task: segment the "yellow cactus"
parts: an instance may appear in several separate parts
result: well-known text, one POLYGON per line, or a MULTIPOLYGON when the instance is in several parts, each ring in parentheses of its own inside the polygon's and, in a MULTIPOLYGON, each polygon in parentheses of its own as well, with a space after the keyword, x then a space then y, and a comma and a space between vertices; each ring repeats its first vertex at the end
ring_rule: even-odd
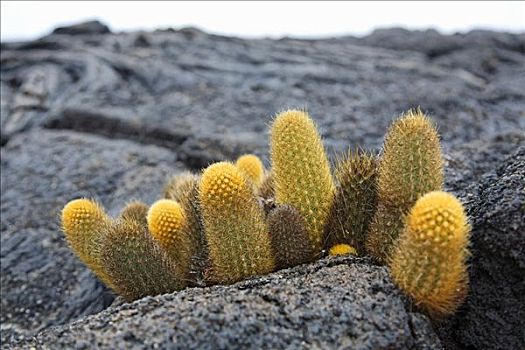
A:
POLYGON ((403 228, 403 218, 414 204, 419 197, 429 192, 441 190, 443 185, 443 162, 438 134, 430 119, 418 109, 411 110, 392 124, 385 138, 382 156, 379 165, 377 183, 379 207, 372 220, 366 244, 367 251, 381 262, 386 263, 396 240, 403 228))
POLYGON ((334 256, 353 255, 357 255, 357 252, 355 248, 347 244, 337 244, 330 248, 329 253, 330 256, 334 256))
POLYGON ((244 174, 246 178, 250 181, 256 191, 260 187, 264 179, 264 166, 261 160, 255 155, 251 154, 247 154, 238 158, 235 164, 240 171, 244 174))
POLYGON ((147 221, 149 230, 154 239, 158 242, 179 265, 183 273, 188 276, 189 275, 191 254, 192 254, 191 240, 189 236, 189 231, 187 219, 182 207, 178 202, 166 199, 161 199, 152 205, 147 214, 147 221))
POLYGON ((418 200, 407 217, 405 228, 398 241, 389 262, 392 276, 397 285, 409 295, 419 307, 434 316, 441 316, 453 313, 462 302, 467 292, 468 282, 467 263, 470 227, 462 205, 453 195, 440 191, 436 191, 427 194, 418 200))
POLYGON ((108 227, 112 225, 112 220, 105 212, 102 206, 93 200, 83 199, 77 199, 71 201, 63 208, 61 216, 62 229, 70 246, 83 263, 84 263, 106 284, 111 286, 111 282, 101 262, 100 255, 102 244, 104 234, 108 227))
POLYGON ((243 175, 232 163, 221 162, 210 165, 203 173, 199 189, 199 195, 202 217, 209 250, 211 267, 209 279, 214 282, 223 283, 232 283, 250 276, 269 273, 274 269, 274 265, 268 228, 262 211, 249 185, 243 175))
POLYGON ((302 214, 306 221, 313 252, 317 255, 322 251, 324 240, 324 227, 327 222, 334 196, 335 187, 330 171, 330 166, 322 142, 321 138, 313 121, 306 112, 297 110, 288 110, 278 115, 273 122, 271 133, 271 158, 276 201, 279 204, 289 204, 295 207, 302 214))

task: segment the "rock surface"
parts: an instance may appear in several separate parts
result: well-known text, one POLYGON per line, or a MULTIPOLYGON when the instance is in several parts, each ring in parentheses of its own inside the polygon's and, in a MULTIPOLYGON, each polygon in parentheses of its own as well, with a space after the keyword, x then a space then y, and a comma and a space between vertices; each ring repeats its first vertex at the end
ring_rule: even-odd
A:
POLYGON ((33 42, 2 43, 1 64, 1 276, 2 292, 1 339, 3 348, 99 346, 109 348, 144 348, 175 341, 180 348, 209 347, 212 339, 225 348, 267 347, 320 348, 439 348, 440 340, 447 349, 494 349, 525 348, 525 334, 520 323, 525 317, 525 235, 525 135, 525 36, 481 31, 445 36, 433 31, 412 32, 399 29, 379 30, 364 38, 347 37, 319 40, 245 40, 207 34, 195 29, 112 34, 102 24, 90 23, 66 28, 33 42), (275 113, 287 107, 307 107, 320 126, 330 153, 357 145, 378 150, 389 122, 405 109, 418 106, 430 113, 440 129, 447 158, 447 187, 465 202, 472 222, 471 293, 457 315, 434 325, 410 306, 392 284, 385 268, 372 265, 366 258, 326 260, 230 286, 187 290, 176 294, 147 298, 131 304, 109 306, 114 298, 71 253, 58 227, 59 210, 68 200, 82 196, 98 198, 114 216, 125 202, 134 198, 150 203, 157 198, 168 175, 188 169, 199 169, 212 161, 232 158, 244 152, 255 152, 267 160, 267 124, 275 113))

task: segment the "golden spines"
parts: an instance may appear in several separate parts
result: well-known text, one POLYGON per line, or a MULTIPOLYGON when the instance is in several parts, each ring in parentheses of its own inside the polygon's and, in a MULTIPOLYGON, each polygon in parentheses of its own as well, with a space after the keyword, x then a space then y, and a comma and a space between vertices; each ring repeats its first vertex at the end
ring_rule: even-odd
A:
POLYGON ((262 161, 255 155, 251 154, 247 154, 238 158, 235 164, 240 171, 241 171, 250 182, 252 184, 255 191, 260 187, 264 179, 264 174, 265 170, 262 161))
POLYGON ((232 163, 221 162, 210 165, 203 173, 199 189, 199 196, 204 227, 209 249, 211 269, 210 274, 210 280, 220 283, 232 283, 247 277, 271 272, 274 268, 274 260, 272 254, 268 228, 262 211, 249 185, 243 175, 232 163))
POLYGON ((416 304, 433 316, 441 316, 453 313, 461 303, 466 295, 468 286, 467 264, 470 227, 462 205, 453 195, 444 192, 436 191, 427 194, 418 200, 407 217, 405 228, 394 249, 389 263, 392 276, 397 285, 411 297, 416 304))
POLYGON ((100 257, 104 234, 108 227, 112 225, 112 220, 105 212, 102 206, 93 200, 83 199, 77 199, 69 202, 63 209, 61 215, 61 219, 62 229, 70 246, 83 263, 84 262, 107 286, 112 284, 101 262, 100 257))
POLYGON ((328 160, 325 153, 321 138, 313 121, 306 112, 297 110, 288 110, 278 115, 273 122, 271 133, 271 156, 273 177, 275 186, 275 197, 277 204, 289 204, 295 207, 302 214, 306 221, 312 247, 314 254, 319 254, 323 247, 324 235, 324 227, 328 218, 334 195, 334 185, 328 160))
POLYGON ((161 199, 153 204, 150 208, 147 215, 148 228, 154 239, 158 242, 180 267, 181 272, 185 274, 187 279, 189 277, 191 256, 193 249, 190 236, 187 218, 180 204, 175 201, 166 199, 161 199))

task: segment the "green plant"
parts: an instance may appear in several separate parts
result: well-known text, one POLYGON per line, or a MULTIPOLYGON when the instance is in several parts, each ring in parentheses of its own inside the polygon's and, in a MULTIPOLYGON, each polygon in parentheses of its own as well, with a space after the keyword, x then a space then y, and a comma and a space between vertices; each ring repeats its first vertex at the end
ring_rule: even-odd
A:
POLYGON ((334 185, 329 165, 320 136, 314 123, 305 111, 289 110, 278 115, 275 119, 271 128, 271 140, 270 145, 273 177, 275 188, 275 197, 277 204, 289 204, 293 206, 302 214, 306 221, 311 245, 315 255, 319 254, 323 248, 324 238, 324 227, 327 222, 334 195, 334 185))
POLYGON ((155 243, 151 235, 141 222, 128 218, 116 220, 114 224, 109 226, 105 235, 101 253, 101 260, 106 272, 110 277, 112 282, 111 288, 129 302, 148 295, 155 295, 167 293, 184 288, 186 284, 184 277, 176 263, 155 243))
POLYGON ((405 228, 394 249, 389 263, 392 276, 397 285, 411 297, 418 306, 427 311, 430 315, 441 316, 453 313, 461 303, 466 295, 468 286, 467 264, 469 236, 470 228, 462 205, 453 195, 443 192, 437 191, 428 193, 417 201, 406 218, 405 228))
POLYGON ((225 162, 214 163, 203 171, 199 191, 199 196, 202 217, 210 255, 210 264, 209 279, 214 282, 223 283, 232 283, 247 277, 268 273, 273 271, 275 265, 271 250, 271 244, 267 225, 262 211, 249 185, 243 175, 233 164, 225 162))
POLYGON ((326 226, 326 248, 332 247, 339 244, 346 244, 352 246, 360 255, 365 253, 364 246, 370 222, 376 210, 377 204, 377 191, 376 186, 377 164, 377 159, 374 155, 361 151, 349 152, 342 158, 338 160, 335 173, 337 182, 335 198, 331 210, 328 222, 326 226))
POLYGON ((314 256, 309 242, 309 238, 305 220, 302 216, 296 209, 289 205, 279 205, 268 214, 268 222, 271 239, 273 254, 275 258, 276 268, 281 269, 291 267, 312 261, 314 256))
POLYGON ((144 203, 140 201, 135 200, 130 202, 124 207, 119 216, 120 218, 125 220, 129 219, 134 220, 141 223, 145 226, 147 226, 147 218, 148 206, 144 203))
POLYGON ((378 208, 371 223, 366 245, 367 251, 381 262, 386 263, 396 239, 403 228, 403 219, 413 205, 419 197, 431 191, 441 190, 443 183, 443 164, 438 133, 430 120, 419 109, 408 111, 405 115, 395 121, 390 128, 385 138, 382 155, 379 163, 377 184, 378 192, 378 208))
POLYGON ((201 214, 199 196, 199 190, 200 176, 188 172, 184 172, 177 175, 173 176, 165 188, 164 193, 165 198, 176 201, 181 204, 182 209, 186 216, 188 233, 190 241, 190 267, 189 272, 191 284, 201 286, 205 284, 204 277, 204 273, 208 266, 208 252, 201 214))

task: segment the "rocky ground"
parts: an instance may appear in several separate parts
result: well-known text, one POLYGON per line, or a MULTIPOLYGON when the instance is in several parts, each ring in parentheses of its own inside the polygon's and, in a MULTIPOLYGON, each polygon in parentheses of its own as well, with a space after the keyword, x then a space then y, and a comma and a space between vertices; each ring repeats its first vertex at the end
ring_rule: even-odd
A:
POLYGON ((483 31, 444 36, 432 31, 412 32, 399 29, 379 30, 363 38, 345 37, 320 40, 248 40, 216 36, 192 29, 131 33, 113 33, 97 22, 58 29, 53 34, 31 42, 1 44, 1 332, 2 348, 91 348, 95 343, 103 348, 160 348, 172 343, 178 348, 283 348, 428 349, 525 349, 525 277, 525 36, 483 31), (170 175, 188 169, 197 170, 210 162, 253 151, 268 161, 266 127, 274 114, 287 107, 306 107, 318 123, 330 154, 358 145, 377 151, 390 120, 409 108, 419 106, 431 115, 440 128, 447 164, 446 186, 465 202, 472 223, 471 294, 456 315, 440 322, 432 322, 414 309, 393 284, 385 267, 377 266, 366 258, 329 259, 228 286, 189 289, 179 293, 142 299, 131 304, 122 304, 71 254, 58 227, 58 212, 68 200, 82 196, 98 198, 113 213, 132 197, 151 203, 159 196, 161 186, 170 175))

